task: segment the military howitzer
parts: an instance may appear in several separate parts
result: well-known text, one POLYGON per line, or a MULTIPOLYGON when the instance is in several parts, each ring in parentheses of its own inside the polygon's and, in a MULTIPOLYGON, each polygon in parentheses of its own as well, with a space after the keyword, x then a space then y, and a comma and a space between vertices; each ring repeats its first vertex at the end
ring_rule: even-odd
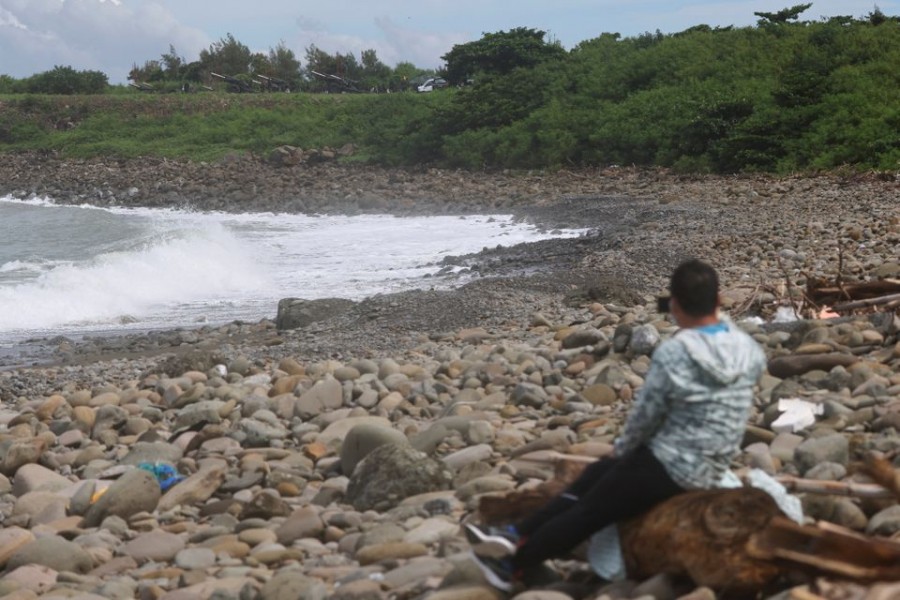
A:
POLYGON ((253 81, 262 87, 263 91, 281 92, 290 92, 290 86, 288 82, 279 78, 262 75, 256 75, 257 79, 253 81))
POLYGON ((210 72, 210 75, 216 78, 223 80, 227 85, 227 91, 235 93, 250 93, 254 91, 251 85, 245 81, 232 76, 222 75, 214 72, 210 72))
POLYGON ((315 71, 310 71, 314 76, 322 80, 326 83, 326 89, 330 92, 346 92, 357 93, 362 92, 356 86, 354 81, 332 74, 326 74, 315 71))
POLYGON ((128 85, 137 89, 140 91, 151 92, 155 91, 155 88, 151 85, 147 83, 139 82, 130 82, 128 85))

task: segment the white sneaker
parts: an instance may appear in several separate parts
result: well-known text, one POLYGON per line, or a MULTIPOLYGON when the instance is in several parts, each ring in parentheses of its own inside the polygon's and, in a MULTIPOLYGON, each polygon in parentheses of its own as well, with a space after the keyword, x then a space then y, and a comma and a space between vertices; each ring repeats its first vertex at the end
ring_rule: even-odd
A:
POLYGON ((499 559, 511 557, 516 551, 516 544, 514 540, 510 539, 511 536, 491 532, 491 533, 486 532, 474 525, 469 523, 464 526, 464 532, 474 554, 479 557, 483 557, 495 559, 499 559))

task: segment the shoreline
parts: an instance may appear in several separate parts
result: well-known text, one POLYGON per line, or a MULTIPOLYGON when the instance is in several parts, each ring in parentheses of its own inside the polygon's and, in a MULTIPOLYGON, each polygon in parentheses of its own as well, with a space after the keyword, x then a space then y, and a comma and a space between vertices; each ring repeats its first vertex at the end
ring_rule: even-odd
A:
MULTIPOLYGON (((819 238, 831 233, 846 246, 862 235, 886 239, 879 255, 880 265, 891 261, 887 243, 899 239, 890 220, 891 196, 900 190, 900 182, 862 176, 844 179, 838 177, 680 176, 663 171, 613 167, 549 173, 463 173, 456 171, 394 169, 327 163, 288 168, 276 167, 248 155, 237 155, 213 164, 157 159, 127 161, 98 159, 66 161, 51 155, 22 154, 0 164, 0 192, 20 199, 49 195, 59 204, 89 202, 98 206, 173 208, 227 212, 268 211, 303 212, 315 208, 318 214, 391 214, 397 216, 463 214, 508 214, 547 229, 561 227, 590 229, 589 236, 490 249, 452 259, 452 264, 470 269, 472 280, 445 293, 467 296, 466 287, 488 284, 525 299, 531 287, 540 291, 544 302, 606 301, 628 305, 641 305, 665 287, 666 274, 682 259, 693 255, 711 261, 721 272, 727 308, 746 305, 749 296, 769 287, 762 295, 771 304, 786 297, 785 270, 792 271, 799 289, 808 275, 828 279, 843 250, 836 242, 823 249, 819 238), (854 206, 862 217, 885 217, 884 230, 874 232, 858 219, 844 221, 843 213, 853 216, 854 206), (803 224, 804 213, 822 220, 803 224)), ((123 338, 141 354, 161 354, 178 348, 165 342, 171 328, 93 335, 89 342, 47 336, 34 341, 33 367, 73 364, 120 354, 123 338)), ((395 296, 406 306, 420 305, 426 289, 370 297, 358 303, 391 304, 395 296)), ((428 336, 435 314, 412 326, 391 322, 389 326, 428 336)), ((227 321, 214 325, 180 326, 177 331, 197 331, 230 325, 227 321)), ((275 320, 275 306, 271 315, 255 325, 265 326, 275 320)), ((475 327, 476 321, 457 316, 456 320, 475 327)), ((354 327, 366 321, 357 315, 354 327)))
MULTIPOLYGON (((583 457, 600 457, 615 438, 647 371, 653 344, 675 333, 676 328, 655 311, 654 295, 664 290, 671 268, 689 255, 708 260, 719 270, 726 310, 769 316, 815 276, 832 282, 840 264, 844 282, 900 276, 897 182, 868 178, 690 178, 618 169, 542 176, 473 175, 445 202, 437 191, 414 207, 411 198, 428 190, 405 186, 395 172, 401 211, 464 208, 484 194, 503 194, 486 204, 514 207, 523 218, 591 226, 594 235, 483 251, 457 260, 480 276, 452 291, 424 290, 372 296, 302 328, 278 331, 272 319, 86 340, 54 351, 54 364, 0 371, 0 435, 18 450, 0 457, 0 520, 23 548, 40 536, 61 546, 74 538, 73 564, 46 553, 30 558, 55 574, 47 590, 162 598, 244 597, 271 600, 285 584, 297 594, 417 598, 487 597, 492 593, 472 566, 459 524, 483 496, 533 486, 553 474, 525 458, 550 449, 583 457), (188 478, 168 492, 137 486, 139 461, 170 464, 188 478), (103 485, 120 510, 89 499, 103 485)), ((879 319, 803 320, 784 328, 745 325, 780 371, 763 376, 735 467, 837 482, 859 481, 852 464, 872 450, 893 453, 900 445, 895 415, 900 404, 900 316, 879 319), (815 423, 790 434, 775 429, 779 399, 798 396, 825 407, 815 423)), ((806 495, 803 501, 805 515, 885 538, 900 530, 895 502, 806 495)), ((66 185, 73 172, 88 172, 88 163, 64 166, 37 165, 45 186, 66 185)), ((336 210, 361 208, 352 191, 326 190, 315 200, 336 210)), ((377 190, 389 173, 364 170, 341 179, 377 190)), ((10 569, 0 577, 0 594, 20 590, 34 582, 10 569)), ((639 580, 615 584, 626 598, 645 597, 639 580)), ((693 592, 663 578, 651 578, 673 598, 693 592)), ((561 574, 577 580, 580 562, 556 563, 561 574)), ((119 178, 151 172, 155 165, 124 166, 119 178)), ((73 181, 74 188, 103 184, 99 178, 73 181)), ((604 585, 596 582, 583 593, 599 598, 604 585)), ((163 191, 156 206, 174 200, 163 191)))

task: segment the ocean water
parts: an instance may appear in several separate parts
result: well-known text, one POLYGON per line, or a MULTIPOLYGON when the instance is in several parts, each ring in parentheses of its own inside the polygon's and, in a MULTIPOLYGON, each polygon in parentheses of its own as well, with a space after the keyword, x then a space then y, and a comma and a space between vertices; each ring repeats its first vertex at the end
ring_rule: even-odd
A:
POLYGON ((45 200, 20 201, 0 197, 0 345, 9 345, 34 337, 152 329, 275 317, 277 302, 283 297, 360 299, 377 294, 419 288, 441 288, 459 284, 459 278, 439 274, 443 257, 477 252, 486 247, 506 246, 553 237, 582 235, 576 230, 546 233, 506 215, 454 217, 316 216, 263 213, 236 214, 55 205, 45 200))

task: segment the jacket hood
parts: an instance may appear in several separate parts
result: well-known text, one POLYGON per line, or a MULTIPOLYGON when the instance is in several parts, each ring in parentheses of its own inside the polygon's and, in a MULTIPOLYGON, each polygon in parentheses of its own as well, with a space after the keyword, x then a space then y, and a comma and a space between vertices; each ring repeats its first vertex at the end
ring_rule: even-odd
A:
POLYGON ((701 372, 720 385, 731 385, 744 378, 749 378, 754 381, 759 377, 764 361, 764 356, 758 344, 728 319, 722 318, 729 330, 715 333, 705 333, 696 329, 682 330, 677 336, 690 357, 701 372))

